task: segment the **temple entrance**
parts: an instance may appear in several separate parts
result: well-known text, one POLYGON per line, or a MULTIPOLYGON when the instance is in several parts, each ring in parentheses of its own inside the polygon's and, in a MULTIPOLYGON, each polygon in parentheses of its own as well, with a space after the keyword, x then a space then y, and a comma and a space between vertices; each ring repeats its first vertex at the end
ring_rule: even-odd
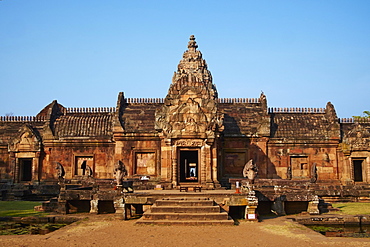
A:
POLYGON ((25 158, 21 158, 20 160, 19 158, 19 162, 20 168, 19 166, 20 176, 20 181, 31 181, 32 179, 32 159, 25 158))
POLYGON ((353 165, 354 177, 354 181, 357 182, 363 182, 363 170, 362 165, 364 160, 362 159, 356 159, 354 160, 353 161, 353 165))
POLYGON ((199 182, 199 177, 198 179, 199 173, 198 165, 199 161, 198 154, 198 150, 180 150, 179 156, 179 163, 180 161, 179 168, 179 177, 180 175, 179 182, 182 183, 192 183, 199 182))

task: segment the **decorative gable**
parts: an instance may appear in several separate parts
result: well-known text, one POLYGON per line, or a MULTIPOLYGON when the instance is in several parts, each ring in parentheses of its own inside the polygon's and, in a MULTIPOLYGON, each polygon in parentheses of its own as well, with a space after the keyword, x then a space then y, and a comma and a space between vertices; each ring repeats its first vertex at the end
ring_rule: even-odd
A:
POLYGON ((41 139, 34 129, 29 125, 24 125, 19 131, 20 134, 13 141, 9 146, 9 150, 15 152, 36 152, 41 151, 41 139))
POLYGON ((217 98, 218 96, 216 88, 212 81, 212 77, 210 72, 207 68, 207 64, 203 58, 201 52, 197 50, 197 45, 194 36, 192 35, 188 44, 188 50, 184 52, 183 58, 180 62, 177 70, 174 74, 171 85, 165 100, 163 107, 156 112, 156 130, 160 132, 165 138, 214 138, 217 131, 222 131, 223 127, 223 114, 218 113, 217 98))

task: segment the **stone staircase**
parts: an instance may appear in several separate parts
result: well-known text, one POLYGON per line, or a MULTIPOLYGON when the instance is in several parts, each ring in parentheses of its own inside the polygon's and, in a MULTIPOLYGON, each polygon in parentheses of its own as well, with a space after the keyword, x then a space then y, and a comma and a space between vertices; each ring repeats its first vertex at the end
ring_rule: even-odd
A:
POLYGON ((138 224, 171 225, 234 225, 234 221, 229 217, 227 212, 222 210, 220 206, 216 205, 214 201, 207 198, 189 197, 191 198, 166 198, 157 200, 153 206, 145 212, 141 218, 135 223, 138 224))

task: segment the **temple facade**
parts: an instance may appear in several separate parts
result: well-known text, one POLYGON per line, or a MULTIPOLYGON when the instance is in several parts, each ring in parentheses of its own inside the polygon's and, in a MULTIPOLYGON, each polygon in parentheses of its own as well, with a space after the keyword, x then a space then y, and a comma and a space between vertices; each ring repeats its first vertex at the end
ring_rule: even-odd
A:
POLYGON ((219 98, 217 90, 212 81, 212 76, 192 35, 188 47, 179 63, 165 98, 126 98, 123 92, 119 92, 116 106, 109 108, 67 108, 56 101, 49 104, 34 117, 8 116, 0 117, 0 181, 4 184, 30 184, 57 183, 61 176, 67 180, 79 180, 89 177, 99 180, 113 179, 113 171, 116 163, 121 162, 126 166, 128 178, 137 179, 145 177, 152 185, 156 184, 168 189, 184 185, 198 185, 205 189, 215 189, 229 186, 230 179, 241 178, 244 165, 251 159, 258 166, 258 175, 256 181, 261 180, 309 181, 313 183, 332 183, 344 185, 370 184, 370 122, 368 118, 338 119, 334 107, 329 101, 324 108, 269 108, 266 96, 262 93, 258 98, 219 98))

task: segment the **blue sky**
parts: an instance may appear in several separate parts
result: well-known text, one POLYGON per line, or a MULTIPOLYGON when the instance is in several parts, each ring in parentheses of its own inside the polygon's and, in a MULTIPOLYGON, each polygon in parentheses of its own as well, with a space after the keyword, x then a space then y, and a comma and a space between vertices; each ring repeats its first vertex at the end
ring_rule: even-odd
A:
POLYGON ((129 98, 158 98, 165 97, 178 63, 187 47, 189 36, 193 33, 213 76, 220 98, 258 98, 261 91, 265 92, 270 107, 324 107, 329 100, 333 103, 340 118, 362 115, 363 110, 370 110, 369 96, 370 78, 370 1, 337 0, 247 1, 216 1, 165 1, 161 0, 141 1, 109 0, 105 1, 85 0, 1 0, 0 5, 0 115, 11 113, 15 115, 35 115, 44 107, 55 99, 66 107, 112 107, 116 105, 118 93, 122 91, 129 98))

